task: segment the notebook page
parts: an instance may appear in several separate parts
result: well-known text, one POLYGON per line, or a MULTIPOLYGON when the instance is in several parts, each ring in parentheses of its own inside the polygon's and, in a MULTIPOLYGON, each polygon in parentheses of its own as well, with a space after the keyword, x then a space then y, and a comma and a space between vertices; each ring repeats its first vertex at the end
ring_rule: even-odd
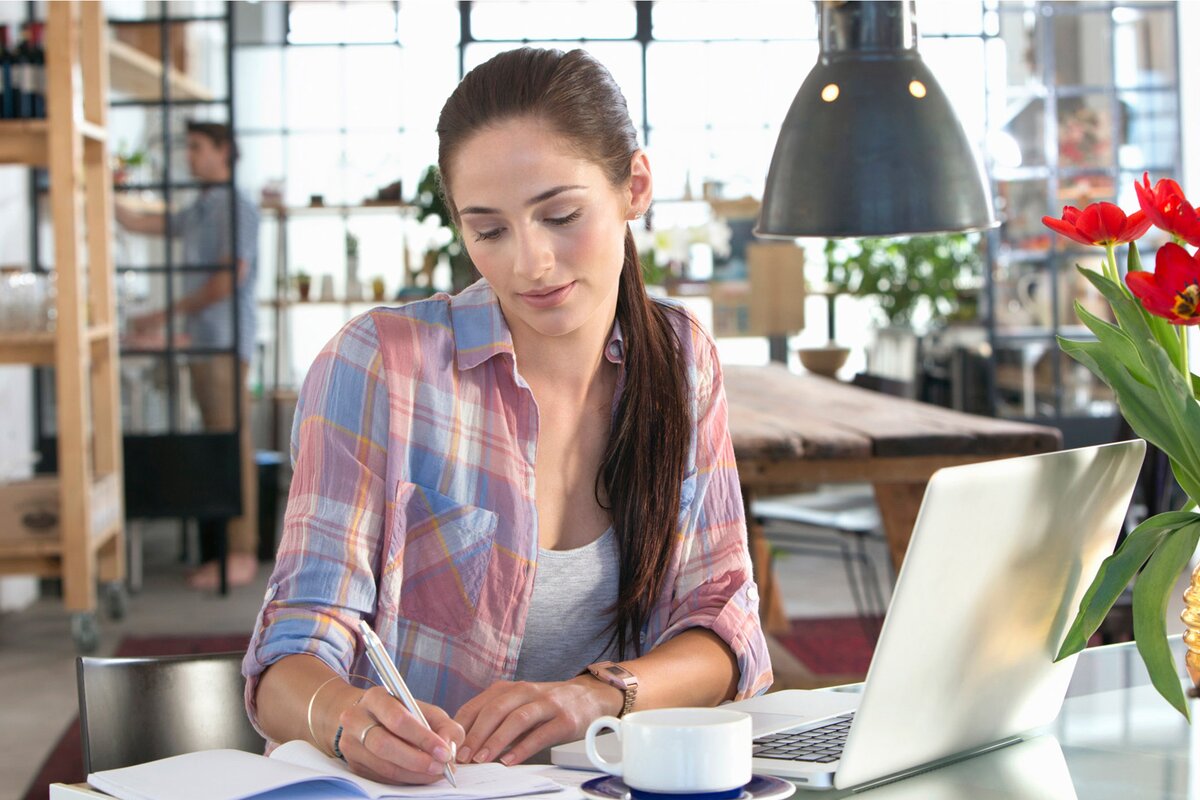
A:
POLYGON ((560 791, 561 787, 551 779, 525 770, 510 768, 498 763, 459 765, 455 767, 456 789, 443 779, 427 786, 399 786, 374 782, 353 774, 345 763, 322 753, 307 741, 295 740, 278 747, 269 757, 301 766, 316 773, 339 776, 360 786, 367 795, 375 800, 386 798, 436 798, 440 800, 480 800, 484 798, 500 798, 560 791))
POLYGON ((364 795, 354 787, 336 779, 331 780, 296 765, 273 761, 260 755, 234 750, 210 750, 195 752, 128 767, 94 773, 88 776, 88 784, 121 800, 244 800, 270 793, 270 797, 306 798, 315 796, 362 800, 364 795), (297 786, 308 782, 313 786, 297 786), (314 787, 320 794, 313 795, 314 787))

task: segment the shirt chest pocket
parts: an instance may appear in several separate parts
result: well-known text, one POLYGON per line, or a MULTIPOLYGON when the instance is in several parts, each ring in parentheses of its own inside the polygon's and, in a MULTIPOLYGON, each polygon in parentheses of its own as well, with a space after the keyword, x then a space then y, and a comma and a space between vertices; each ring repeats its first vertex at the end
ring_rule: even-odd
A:
POLYGON ((450 635, 462 634, 476 619, 481 592, 492 556, 498 516, 492 511, 465 504, 416 484, 400 482, 397 491, 394 520, 394 541, 401 543, 387 569, 401 571, 400 611, 405 618, 450 635))

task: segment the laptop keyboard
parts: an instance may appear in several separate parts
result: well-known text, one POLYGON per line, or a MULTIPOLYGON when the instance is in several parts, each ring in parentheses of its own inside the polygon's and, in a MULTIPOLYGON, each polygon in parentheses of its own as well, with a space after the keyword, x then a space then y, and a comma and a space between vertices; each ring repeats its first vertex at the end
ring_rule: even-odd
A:
POLYGON ((819 727, 798 731, 787 731, 754 739, 753 757, 819 763, 829 763, 839 759, 853 719, 853 712, 832 719, 819 727))

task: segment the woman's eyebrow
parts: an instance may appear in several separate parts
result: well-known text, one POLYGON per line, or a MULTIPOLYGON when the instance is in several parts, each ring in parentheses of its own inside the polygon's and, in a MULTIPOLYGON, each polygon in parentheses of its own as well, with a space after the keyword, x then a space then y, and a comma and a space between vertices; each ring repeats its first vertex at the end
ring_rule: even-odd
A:
MULTIPOLYGON (((587 187, 580 185, 564 185, 549 189, 531 198, 526 202, 526 206, 531 206, 545 201, 561 193, 572 190, 583 189, 587 187)), ((459 210, 460 215, 479 214, 496 214, 500 213, 498 209, 479 206, 470 206, 459 210)))

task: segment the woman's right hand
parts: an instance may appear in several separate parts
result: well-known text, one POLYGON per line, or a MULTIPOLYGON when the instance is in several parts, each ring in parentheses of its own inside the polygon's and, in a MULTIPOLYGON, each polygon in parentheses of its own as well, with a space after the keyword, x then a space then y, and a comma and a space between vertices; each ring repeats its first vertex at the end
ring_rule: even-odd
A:
POLYGON ((432 730, 428 729, 397 700, 381 687, 374 687, 364 692, 353 704, 341 713, 338 720, 343 730, 339 743, 339 748, 348 765, 356 773, 373 780, 396 784, 429 784, 441 780, 445 766, 453 759, 452 749, 461 745, 465 737, 464 729, 439 707, 417 701, 432 730))

